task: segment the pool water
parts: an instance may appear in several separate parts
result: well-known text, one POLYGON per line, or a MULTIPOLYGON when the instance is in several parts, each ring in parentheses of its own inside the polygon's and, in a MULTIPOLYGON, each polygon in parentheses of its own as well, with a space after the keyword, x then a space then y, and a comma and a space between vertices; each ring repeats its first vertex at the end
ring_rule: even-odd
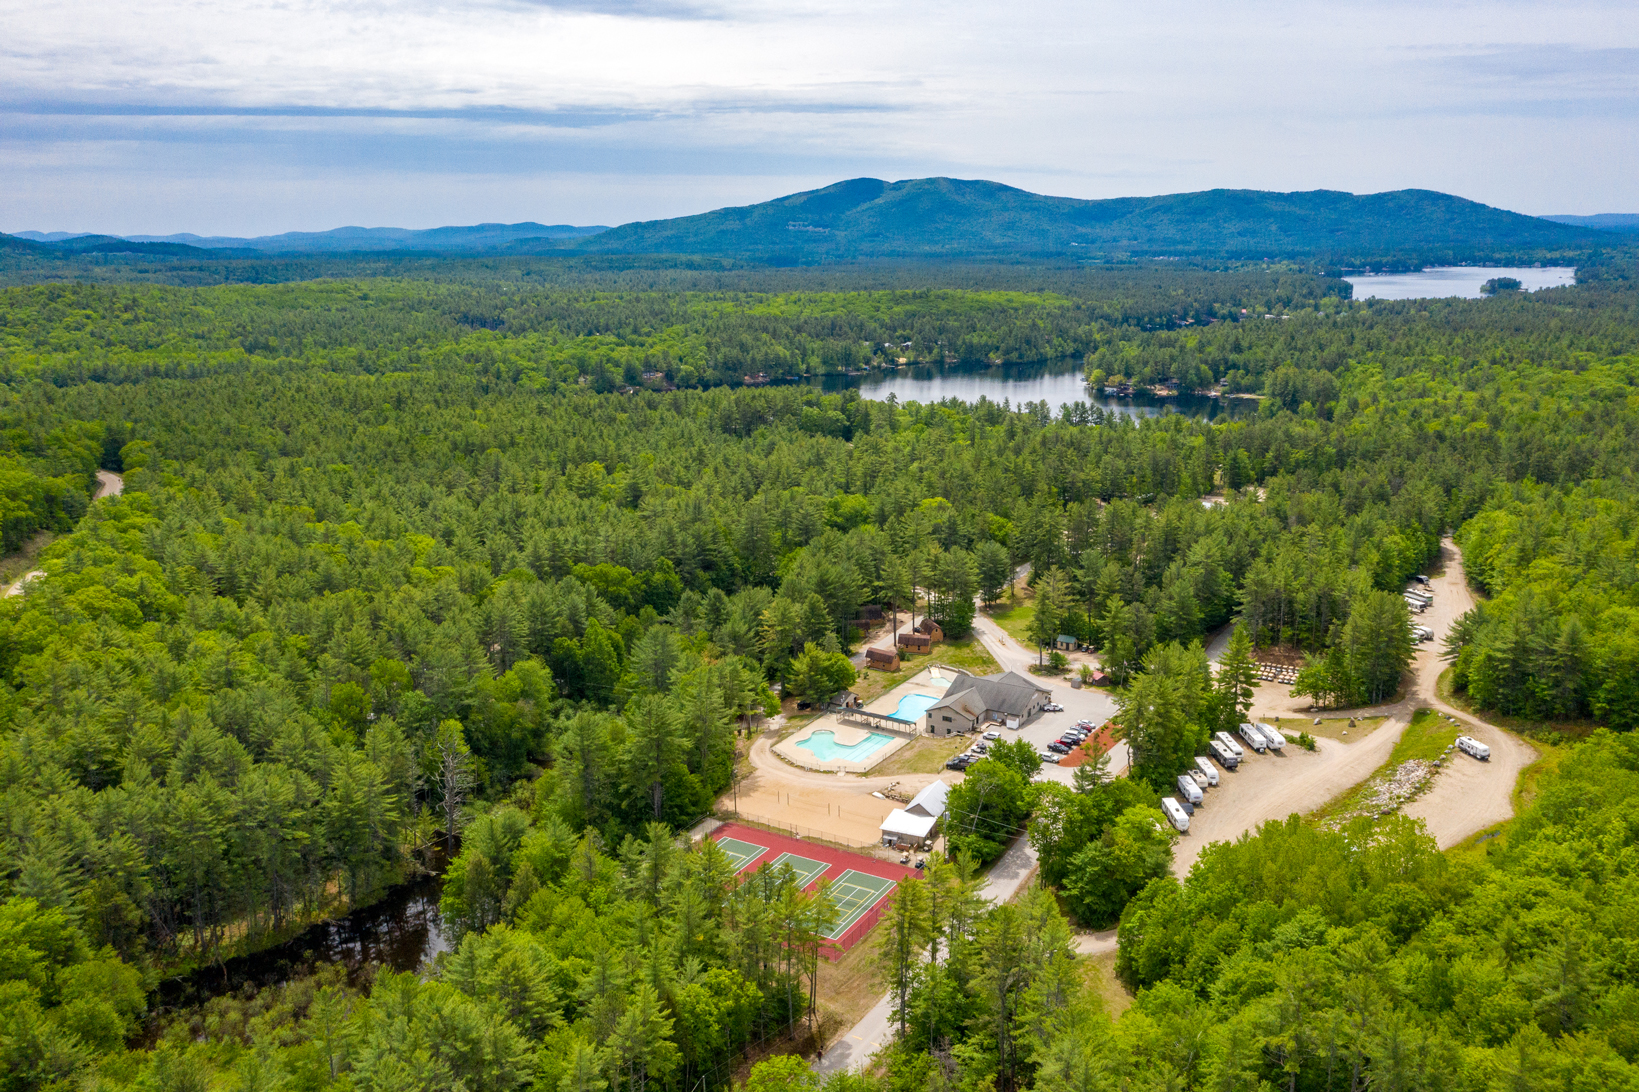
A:
POLYGON ((920 719, 930 707, 940 701, 938 697, 922 694, 909 694, 901 698, 894 712, 888 715, 890 718, 908 723, 913 723, 920 719))
POLYGON ((872 732, 861 742, 851 745, 841 745, 836 742, 834 733, 826 728, 811 732, 806 738, 798 741, 796 745, 810 752, 822 761, 858 761, 874 753, 892 741, 895 737, 881 733, 872 732))

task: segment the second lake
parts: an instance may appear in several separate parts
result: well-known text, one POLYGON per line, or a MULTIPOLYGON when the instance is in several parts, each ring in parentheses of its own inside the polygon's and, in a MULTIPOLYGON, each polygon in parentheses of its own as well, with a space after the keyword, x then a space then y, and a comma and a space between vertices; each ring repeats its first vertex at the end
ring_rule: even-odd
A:
POLYGON ((1073 359, 1006 365, 924 365, 859 376, 830 375, 815 377, 809 381, 830 392, 856 386, 862 396, 875 400, 914 401, 925 404, 952 398, 971 403, 982 397, 998 403, 1008 400, 1015 408, 1022 403, 1046 401, 1055 414, 1061 405, 1081 402, 1111 412, 1135 417, 1154 416, 1169 412, 1212 418, 1253 412, 1256 404, 1250 400, 1218 399, 1192 394, 1160 398, 1144 391, 1128 397, 1108 397, 1088 392, 1080 360, 1073 359))

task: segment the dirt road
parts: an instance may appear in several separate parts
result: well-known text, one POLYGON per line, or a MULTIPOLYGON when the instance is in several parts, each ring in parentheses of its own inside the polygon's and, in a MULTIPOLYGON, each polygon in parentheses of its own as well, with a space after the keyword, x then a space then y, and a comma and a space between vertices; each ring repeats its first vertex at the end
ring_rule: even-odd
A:
MULTIPOLYGON (((1249 755, 1238 771, 1224 776, 1220 788, 1208 791, 1206 805, 1196 811, 1189 834, 1180 840, 1174 863, 1174 874, 1184 875, 1205 844, 1215 840, 1231 840, 1265 822, 1315 810, 1366 777, 1388 759, 1416 708, 1431 707, 1459 717, 1474 736, 1492 747, 1492 761, 1483 764, 1459 755, 1438 774, 1432 788, 1402 811, 1424 821, 1442 849, 1512 816, 1512 793, 1521 771, 1537 757, 1531 745, 1499 728, 1461 713, 1437 698, 1437 681, 1446 664, 1439 657, 1440 641, 1458 617, 1475 604, 1466 582, 1460 552, 1448 538, 1429 582, 1435 603, 1415 620, 1435 631, 1435 640, 1418 645, 1406 694, 1394 705, 1350 711, 1346 715, 1388 715, 1383 725, 1357 744, 1320 739, 1313 754, 1288 744, 1285 757, 1249 755)), ((1291 698, 1287 685, 1261 683, 1254 698, 1253 717, 1264 721, 1280 717, 1284 728, 1295 728, 1290 719, 1307 717, 1308 698, 1291 698)))
POLYGON ((109 471, 100 469, 95 473, 98 480, 98 487, 94 499, 101 499, 108 496, 118 495, 122 493, 124 485, 122 475, 109 471))

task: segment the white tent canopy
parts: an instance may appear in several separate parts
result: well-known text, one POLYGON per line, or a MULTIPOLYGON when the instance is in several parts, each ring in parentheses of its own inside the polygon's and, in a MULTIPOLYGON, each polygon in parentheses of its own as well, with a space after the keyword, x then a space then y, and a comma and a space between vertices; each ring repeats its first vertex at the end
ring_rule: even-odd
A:
POLYGON ((899 840, 917 842, 927 838, 937 821, 936 817, 915 815, 903 809, 896 809, 883 820, 880 828, 884 844, 899 840))

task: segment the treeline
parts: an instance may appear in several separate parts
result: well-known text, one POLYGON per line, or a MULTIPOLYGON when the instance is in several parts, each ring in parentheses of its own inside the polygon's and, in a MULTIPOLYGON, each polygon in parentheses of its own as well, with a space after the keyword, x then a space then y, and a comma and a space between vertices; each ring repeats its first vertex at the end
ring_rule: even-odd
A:
MULTIPOLYGON (((985 908, 970 867, 936 860, 925 879, 905 885, 882 920, 878 961, 895 1031, 876 1072, 819 1079, 800 1057, 777 1056, 751 1069, 747 1092, 884 1092, 929 1086, 1091 1092, 1139 1087, 1486 1092, 1500 1088, 1639 1088, 1639 1027, 1622 861, 1633 840, 1626 808, 1639 786, 1639 752, 1632 738, 1601 733, 1575 748, 1541 784, 1537 800, 1482 852, 1442 855, 1414 822, 1397 817, 1325 832, 1296 820, 1271 823, 1239 842, 1211 845, 1183 883, 1163 873, 1171 842, 1156 814, 1135 807, 1083 856, 1143 885, 1121 918, 1116 969, 1137 998, 1113 1020, 1050 893, 1033 887, 1014 903, 985 908)), ((254 998, 213 1000, 194 1022, 177 1021, 153 1048, 101 1063, 97 1088, 201 1087, 231 1080, 239 1087, 400 1088, 412 1074, 427 1088, 608 1090, 726 1088, 735 1051, 804 1013, 818 901, 765 872, 737 888, 710 841, 685 850, 658 828, 606 855, 593 840, 503 808, 475 827, 445 908, 468 931, 432 980, 382 974, 368 996, 320 976, 254 998), (487 877, 481 899, 470 888, 475 871, 487 877)), ((95 1053, 81 1037, 85 948, 34 955, 27 1036, 14 1035, 10 1073, 43 1081, 85 1073, 95 1053)), ((14 904, 6 921, 73 934, 60 913, 14 904)), ((139 995, 108 990, 99 1000, 113 1029, 139 995)), ((1052 814, 1073 825, 1083 805, 1065 789, 1052 814)))
POLYGON ((834 911, 827 898, 800 892, 789 869, 767 870, 736 886, 733 862, 708 839, 691 847, 662 823, 606 848, 594 831, 577 836, 554 817, 537 824, 515 808, 501 808, 473 823, 446 889, 445 908, 460 940, 432 978, 381 971, 362 992, 327 972, 251 999, 223 997, 206 1005, 198 1032, 177 1020, 152 1050, 122 1055, 123 1039, 137 1029, 146 1008, 138 974, 108 954, 95 955, 71 913, 17 898, 1 907, 0 1013, 8 1019, 0 1043, 0 1087, 8 1091, 89 1084, 96 1088, 205 1088, 225 1080, 246 1089, 309 1088, 507 1090, 532 1087, 564 1090, 728 1088, 743 1047, 782 1035, 811 1005, 819 952, 834 911))
POLYGON ((67 532, 83 516, 96 489, 95 469, 118 457, 119 440, 101 425, 70 421, 50 426, 22 415, 10 415, 0 405, 0 554, 12 552, 38 531, 67 532))
POLYGON ((558 275, 498 281, 408 279, 329 282, 200 290, 141 287, 35 286, 0 291, 0 343, 7 381, 37 376, 55 384, 209 374, 213 371, 305 367, 374 372, 414 369, 445 360, 547 384, 585 381, 603 392, 624 385, 733 386, 761 373, 773 378, 844 372, 900 360, 954 362, 1042 360, 1084 354, 1113 329, 1151 327, 1237 313, 1222 300, 1249 298, 1258 306, 1305 306, 1349 286, 1292 272, 1191 273, 1170 277, 1139 271, 1060 275, 1043 284, 1014 272, 866 271, 850 275, 820 273, 687 279, 675 288, 653 273, 558 275), (782 278, 791 281, 787 291, 770 290, 782 278), (986 280, 1018 289, 980 287, 986 280))

